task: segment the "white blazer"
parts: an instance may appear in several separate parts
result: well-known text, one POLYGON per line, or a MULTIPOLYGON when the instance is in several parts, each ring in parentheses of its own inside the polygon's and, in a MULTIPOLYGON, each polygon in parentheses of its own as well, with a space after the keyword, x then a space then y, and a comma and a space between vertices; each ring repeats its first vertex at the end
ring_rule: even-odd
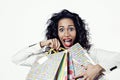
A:
MULTIPOLYGON (((100 65, 104 68, 106 73, 108 73, 115 68, 120 68, 120 53, 108 51, 100 49, 98 49, 91 47, 91 48, 88 52, 90 56, 93 60, 95 63, 100 65)), ((32 45, 31 45, 22 49, 23 50, 18 51, 18 53, 17 53, 12 57, 12 61, 16 64, 20 65, 27 66, 31 67, 34 62, 35 61, 37 56, 41 56, 41 57, 45 55, 43 53, 45 49, 40 47, 39 43, 37 43, 32 45)))

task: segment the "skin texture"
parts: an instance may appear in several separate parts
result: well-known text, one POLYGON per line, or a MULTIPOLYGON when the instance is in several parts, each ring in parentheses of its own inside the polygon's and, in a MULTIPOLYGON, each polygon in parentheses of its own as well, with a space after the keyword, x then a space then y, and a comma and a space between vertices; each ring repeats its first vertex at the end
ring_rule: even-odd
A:
POLYGON ((86 71, 81 74, 77 76, 72 77, 75 79, 81 78, 82 76, 83 80, 93 80, 99 77, 100 74, 102 74, 103 69, 99 64, 95 65, 90 64, 86 66, 83 66, 86 71))
POLYGON ((66 47, 66 49, 72 46, 76 37, 76 30, 74 24, 72 20, 68 18, 65 18, 61 19, 58 23, 58 34, 59 38, 62 43, 65 49, 66 47))
MULTIPOLYGON (((74 40, 76 39, 76 29, 74 24, 72 20, 73 19, 67 18, 63 18, 59 20, 58 23, 58 36, 61 42, 64 47, 64 48, 68 49, 70 47, 74 44, 74 40)), ((83 77, 83 80, 93 80, 100 75, 103 69, 99 64, 95 65, 91 65, 93 64, 86 66, 82 66, 85 68, 85 72, 84 72, 81 74, 77 76, 72 77, 75 79, 77 79, 83 77)), ((52 38, 54 39, 49 39, 45 41, 41 41, 40 43, 41 47, 46 46, 48 46, 57 50, 59 50, 60 46, 60 43, 58 39, 56 38, 52 38)))

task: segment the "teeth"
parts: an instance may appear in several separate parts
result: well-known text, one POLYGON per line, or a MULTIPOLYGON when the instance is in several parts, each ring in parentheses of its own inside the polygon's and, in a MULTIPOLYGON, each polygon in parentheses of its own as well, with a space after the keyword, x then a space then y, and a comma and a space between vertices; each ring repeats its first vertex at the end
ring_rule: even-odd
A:
POLYGON ((65 42, 70 42, 70 40, 65 40, 65 42))
POLYGON ((65 44, 71 44, 71 42, 65 42, 65 44))
POLYGON ((71 42, 70 38, 69 40, 63 40, 66 42, 71 42))

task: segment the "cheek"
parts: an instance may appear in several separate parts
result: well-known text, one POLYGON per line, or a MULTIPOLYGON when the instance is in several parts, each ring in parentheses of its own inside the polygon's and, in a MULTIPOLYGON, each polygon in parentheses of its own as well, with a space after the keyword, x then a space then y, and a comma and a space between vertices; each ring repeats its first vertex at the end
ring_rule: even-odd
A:
POLYGON ((71 33, 72 37, 75 38, 76 38, 76 32, 75 31, 71 33))
POLYGON ((61 39, 63 35, 62 33, 58 32, 58 36, 60 40, 61 40, 61 39))
POLYGON ((59 39, 62 44, 62 35, 60 34, 58 34, 59 39))

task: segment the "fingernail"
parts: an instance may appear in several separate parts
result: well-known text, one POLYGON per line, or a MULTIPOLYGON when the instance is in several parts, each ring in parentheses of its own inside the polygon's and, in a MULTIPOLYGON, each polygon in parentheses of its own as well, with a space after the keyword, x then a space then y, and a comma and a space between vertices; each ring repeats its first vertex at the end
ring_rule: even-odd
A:
POLYGON ((62 48, 57 49, 60 51, 61 49, 62 48))

